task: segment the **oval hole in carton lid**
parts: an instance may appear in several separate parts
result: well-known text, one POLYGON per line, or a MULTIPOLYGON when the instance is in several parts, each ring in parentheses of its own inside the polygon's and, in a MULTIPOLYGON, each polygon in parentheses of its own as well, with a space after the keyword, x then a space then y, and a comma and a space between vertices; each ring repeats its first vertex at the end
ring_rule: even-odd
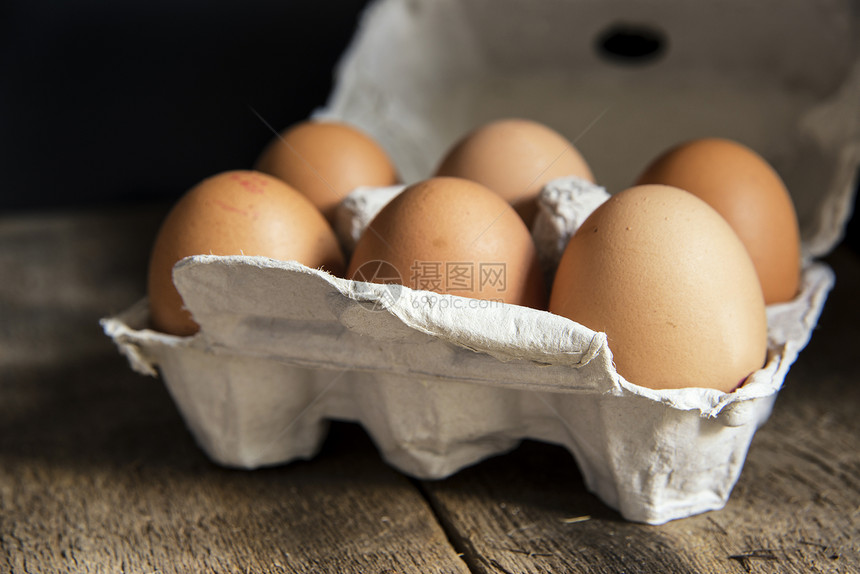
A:
POLYGON ((605 59, 618 63, 639 65, 655 61, 664 55, 668 43, 666 35, 660 30, 650 25, 617 22, 609 26, 600 33, 596 40, 596 48, 599 55, 605 59))

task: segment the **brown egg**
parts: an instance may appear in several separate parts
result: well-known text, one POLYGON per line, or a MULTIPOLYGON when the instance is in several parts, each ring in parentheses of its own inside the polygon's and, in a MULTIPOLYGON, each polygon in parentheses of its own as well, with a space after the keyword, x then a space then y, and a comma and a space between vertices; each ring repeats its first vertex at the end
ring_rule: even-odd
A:
POLYGON ((386 275, 411 288, 515 304, 544 309, 546 302, 546 291, 535 248, 525 224, 504 200, 482 185, 462 179, 445 177, 428 179, 410 186, 386 205, 372 221, 357 243, 347 274, 352 279, 379 282, 378 271, 381 265, 389 270, 386 275))
POLYGON ((184 308, 182 300, 172 281, 172 267, 184 257, 200 254, 264 256, 281 260, 295 260, 308 266, 339 274, 343 271, 344 260, 333 231, 318 210, 302 195, 278 179, 254 171, 228 171, 206 179, 186 193, 170 211, 157 234, 149 265, 148 290, 152 325, 163 332, 184 336, 196 333, 199 327, 184 308))
POLYGON ((747 147, 727 139, 709 138, 684 143, 668 151, 654 161, 639 178, 637 184, 663 184, 681 188, 697 196, 713 207, 725 218, 741 239, 751 256, 761 283, 766 303, 784 302, 795 298, 799 288, 801 259, 798 223, 796 213, 787 189, 777 173, 761 156, 747 147))
POLYGON ((316 121, 309 121, 293 125, 272 141, 263 152, 255 165, 255 169, 282 179, 308 197, 330 222, 334 221, 335 208, 349 192, 360 186, 388 186, 398 183, 398 177, 392 162, 383 148, 369 136, 356 128, 343 123, 316 121))
POLYGON ((633 187, 614 196, 594 211, 570 240, 558 268, 548 310, 606 334, 618 372, 633 384, 656 389, 690 387, 706 387, 731 392, 765 362, 767 339, 767 322, 762 294, 751 259, 735 233, 716 211, 686 191, 667 186, 650 185, 633 187))
POLYGON ((553 179, 566 176, 577 176, 592 182, 594 178, 588 165, 573 144, 557 132, 542 124, 524 119, 504 119, 489 123, 467 134, 449 150, 437 170, 436 175, 459 177, 480 183, 499 194, 516 209, 527 225, 531 226, 537 210, 536 198, 544 184, 553 179))

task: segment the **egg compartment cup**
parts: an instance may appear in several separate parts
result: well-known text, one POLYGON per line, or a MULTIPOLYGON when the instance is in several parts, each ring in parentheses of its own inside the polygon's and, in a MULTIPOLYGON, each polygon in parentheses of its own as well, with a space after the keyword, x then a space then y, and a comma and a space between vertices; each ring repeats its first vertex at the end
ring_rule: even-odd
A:
MULTIPOLYGON (((104 327, 137 371, 155 376, 159 370, 197 441, 213 460, 227 466, 254 468, 313 456, 324 440, 327 419, 358 421, 369 433, 386 461, 405 473, 421 478, 442 478, 484 458, 507 451, 525 437, 564 445, 578 461, 588 488, 630 520, 658 523, 723 506, 740 472, 753 433, 766 418, 791 363, 808 340, 834 278, 826 265, 815 263, 804 269, 802 294, 793 302, 768 308, 770 341, 767 364, 734 393, 698 388, 656 391, 629 383, 615 371, 605 335, 546 311, 389 285, 350 281, 299 264, 258 257, 209 255, 186 258, 174 267, 174 282, 201 329, 193 338, 174 337, 146 329, 149 311, 145 299, 118 317, 104 320, 104 327)), ((569 234, 576 226, 567 215, 577 200, 583 182, 572 177, 573 186, 549 184, 541 204, 542 219, 569 223, 550 227, 569 234)))
MULTIPOLYGON (((628 519, 655 524, 723 506, 737 478, 755 429, 766 420, 788 369, 809 338, 834 277, 829 267, 813 260, 837 244, 850 209, 860 151, 860 60, 856 38, 860 23, 850 0, 729 2, 698 6, 693 14, 684 0, 641 3, 628 0, 553 2, 549 0, 378 0, 370 5, 340 66, 330 102, 315 116, 347 121, 367 131, 390 152, 405 182, 430 176, 447 147, 470 128, 498 117, 525 116, 553 126, 577 145, 601 183, 616 192, 626 187, 655 155, 686 138, 716 136, 738 139, 763 154, 784 177, 800 216, 805 261, 800 295, 792 302, 768 307, 769 351, 767 364, 734 393, 694 388, 657 391, 637 386, 615 373, 605 336, 553 314, 510 305, 470 307, 469 299, 340 279, 302 265, 254 257, 195 256, 176 264, 174 281, 202 330, 191 339, 149 331, 146 301, 102 323, 136 371, 161 375, 197 441, 214 461, 250 469, 313 456, 325 436, 327 419, 357 420, 371 435, 384 458, 403 472, 422 478, 440 478, 529 438, 564 445, 576 459, 589 489, 628 519), (600 55, 600 38, 639 26, 666 39, 661 58, 620 64, 600 55)), ((555 224, 533 230, 547 270, 573 226, 564 200, 552 206, 555 224)), ((359 230, 366 222, 347 217, 344 229, 359 230)))

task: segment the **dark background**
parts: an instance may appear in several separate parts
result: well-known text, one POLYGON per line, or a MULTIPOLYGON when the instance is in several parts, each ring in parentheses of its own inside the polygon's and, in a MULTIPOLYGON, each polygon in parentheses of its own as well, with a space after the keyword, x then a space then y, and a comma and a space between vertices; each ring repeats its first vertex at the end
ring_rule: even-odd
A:
MULTIPOLYGON (((329 2, 252 0, 246 2, 197 0, 132 2, 37 0, 6 0, 0 14, 0 215, 44 210, 75 209, 171 201, 204 177, 225 169, 250 168, 259 152, 273 134, 255 112, 278 130, 307 117, 316 107, 324 105, 331 88, 335 65, 351 38, 367 0, 333 0, 329 2)), ((849 225, 848 242, 860 251, 858 223, 849 225)))
POLYGON ((264 145, 273 135, 252 109, 278 130, 307 117, 316 107, 324 105, 332 85, 333 68, 350 40, 366 0, 340 0, 329 2, 253 0, 247 2, 190 0, 133 2, 37 0, 8 0, 0 10, 0 180, 0 211, 70 208, 175 198, 202 178, 226 169, 249 168, 264 145))

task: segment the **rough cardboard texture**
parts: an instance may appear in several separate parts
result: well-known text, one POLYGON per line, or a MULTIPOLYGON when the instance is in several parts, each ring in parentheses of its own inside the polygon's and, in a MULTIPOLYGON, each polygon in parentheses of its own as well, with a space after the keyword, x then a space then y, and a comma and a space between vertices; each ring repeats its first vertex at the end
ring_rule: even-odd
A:
MULTIPOLYGON (((826 266, 812 263, 804 271, 803 292, 794 302, 769 308, 770 350, 768 364, 733 394, 698 388, 657 391, 636 386, 616 373, 605 337, 565 318, 534 309, 419 291, 400 286, 354 282, 297 264, 258 257, 193 256, 176 264, 173 279, 202 331, 193 338, 170 337, 146 329, 145 301, 103 325, 138 371, 152 375, 158 368, 198 442, 214 460, 226 465, 253 468, 313 456, 324 437, 326 419, 358 420, 368 430, 388 461, 409 475, 439 479, 483 458, 512 448, 524 437, 564 444, 578 460, 589 487, 629 519, 655 523, 722 506, 737 478, 754 431, 765 420, 790 365, 809 338, 834 277, 826 266)), ((577 226, 564 217, 582 212, 558 197, 559 180, 546 188, 542 209, 551 211, 561 233, 572 233, 577 226)))
POLYGON ((572 140, 593 169, 597 182, 613 194, 631 185, 648 163, 663 151, 688 138, 714 136, 735 138, 763 154, 781 173, 799 210, 805 255, 820 256, 837 244, 850 211, 860 157, 860 20, 852 0, 826 0, 822 2, 717 2, 697 7, 694 14, 683 0, 638 3, 627 0, 555 2, 504 0, 382 0, 371 5, 353 43, 340 64, 338 80, 327 106, 316 115, 350 120, 374 135, 392 155, 405 182, 431 176, 448 147, 468 130, 497 117, 522 116, 545 122, 572 140), (645 64, 619 63, 599 56, 599 36, 619 24, 638 25, 665 35, 665 56, 645 64))
MULTIPOLYGON (((681 139, 710 135, 734 137, 762 152, 784 175, 800 213, 806 257, 801 293, 794 302, 768 307, 769 355, 767 364, 734 393, 694 388, 660 391, 642 388, 616 374, 605 336, 549 313, 508 305, 475 306, 470 300, 391 286, 356 283, 293 263, 254 257, 195 256, 177 264, 173 279, 202 330, 195 338, 177 338, 149 331, 145 300, 102 325, 136 370, 150 375, 160 372, 201 447, 220 464, 251 468, 313 456, 322 441, 328 418, 360 421, 391 465, 418 477, 442 477, 483 458, 510 449, 525 437, 563 444, 577 460, 589 488, 630 520, 659 523, 723 506, 737 478, 755 429, 765 421, 791 364, 809 339, 834 278, 830 269, 811 258, 828 251, 841 236, 860 153, 859 99, 860 67, 855 40, 858 25, 849 1, 720 3, 691 20, 683 2, 670 0, 645 6, 632 2, 489 2, 485 0, 383 0, 370 5, 354 43, 342 61, 329 105, 316 115, 347 120, 369 131, 392 153, 405 182, 429 176, 448 145, 470 128, 496 116, 528 116, 553 126, 575 141, 610 194, 626 187, 653 156, 681 139), (669 56, 644 68, 616 66, 594 55, 594 35, 624 19, 659 27, 671 39, 669 56), (757 25, 771 10, 780 12, 780 24, 757 25), (732 43, 707 39, 730 30, 732 43)), ((601 198, 601 189, 567 179, 546 187, 534 235, 548 273, 568 236, 601 198)), ((358 190, 342 207, 337 229, 348 247, 387 199, 377 190, 358 190)))

